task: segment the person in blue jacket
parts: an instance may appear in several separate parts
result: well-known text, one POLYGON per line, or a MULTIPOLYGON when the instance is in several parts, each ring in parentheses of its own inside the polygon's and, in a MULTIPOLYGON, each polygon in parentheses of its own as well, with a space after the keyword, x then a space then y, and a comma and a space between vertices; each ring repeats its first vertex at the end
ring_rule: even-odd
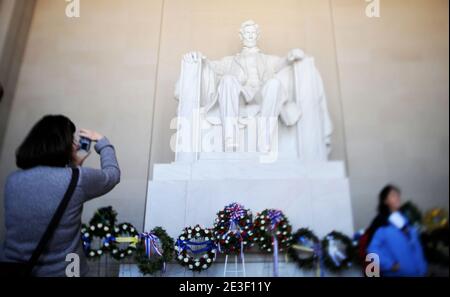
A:
POLYGON ((380 191, 379 198, 378 215, 369 229, 371 233, 371 237, 368 244, 367 252, 377 254, 380 261, 380 273, 382 277, 421 277, 426 275, 428 269, 419 237, 419 233, 417 229, 409 223, 406 217, 400 212, 401 202, 401 192, 399 188, 392 185, 388 185, 380 191))

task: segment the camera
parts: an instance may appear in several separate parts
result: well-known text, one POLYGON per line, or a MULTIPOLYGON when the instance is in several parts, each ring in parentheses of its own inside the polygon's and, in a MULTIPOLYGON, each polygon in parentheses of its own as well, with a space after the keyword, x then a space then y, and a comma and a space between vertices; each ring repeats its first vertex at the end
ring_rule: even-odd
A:
POLYGON ((79 150, 80 150, 84 151, 89 152, 91 148, 91 144, 92 142, 91 140, 84 137, 80 137, 79 144, 80 145, 79 150))

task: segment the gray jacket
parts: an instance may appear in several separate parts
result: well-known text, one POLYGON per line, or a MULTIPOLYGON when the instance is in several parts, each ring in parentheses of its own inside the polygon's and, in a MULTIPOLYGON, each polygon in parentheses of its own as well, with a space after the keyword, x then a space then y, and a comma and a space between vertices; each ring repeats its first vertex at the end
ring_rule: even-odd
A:
MULTIPOLYGON (((65 193, 68 187, 71 178, 72 170, 68 168, 37 167, 27 170, 16 171, 8 177, 5 188, 5 216, 6 234, 3 253, 3 261, 17 262, 27 261, 36 247, 65 193)), ((65 271, 67 266, 66 257, 69 253, 77 253, 80 257, 80 271, 82 276, 87 275, 88 269, 83 252, 80 238, 81 218, 84 203, 94 198, 104 195, 113 189, 120 182, 120 171, 114 149, 107 139, 103 138, 96 144, 95 151, 101 155, 101 170, 81 167, 79 180, 75 191, 56 231, 46 250, 41 256, 33 274, 37 276, 65 276, 65 271)))

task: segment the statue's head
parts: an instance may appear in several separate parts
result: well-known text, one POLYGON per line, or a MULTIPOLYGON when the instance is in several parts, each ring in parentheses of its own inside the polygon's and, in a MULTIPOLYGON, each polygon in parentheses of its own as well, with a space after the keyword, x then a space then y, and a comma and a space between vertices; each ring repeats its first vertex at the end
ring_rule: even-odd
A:
POLYGON ((250 47, 248 48, 256 47, 260 34, 259 25, 252 20, 250 20, 245 22, 241 25, 240 32, 240 37, 242 42, 245 47, 250 47))

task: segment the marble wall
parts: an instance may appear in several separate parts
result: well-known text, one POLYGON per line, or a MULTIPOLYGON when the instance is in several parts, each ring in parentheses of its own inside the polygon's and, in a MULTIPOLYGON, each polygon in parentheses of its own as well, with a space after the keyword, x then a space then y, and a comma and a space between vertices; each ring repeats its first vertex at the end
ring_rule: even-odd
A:
MULTIPOLYGON (((69 116, 80 126, 98 129, 110 138, 116 146, 123 173, 122 183, 111 193, 86 205, 84 219, 88 219, 96 207, 112 204, 119 212, 121 221, 129 221, 140 228, 143 223, 147 184, 153 164, 171 162, 174 156, 168 147, 172 132, 168 126, 177 109, 173 98, 173 86, 178 77, 181 54, 191 50, 200 50, 212 60, 239 51, 238 29, 241 21, 252 18, 262 26, 261 48, 268 53, 283 55, 291 48, 300 47, 316 58, 326 86, 332 116, 335 126, 333 160, 345 160, 349 174, 356 229, 367 225, 374 212, 377 191, 387 182, 395 182, 405 190, 405 198, 413 200, 422 207, 448 206, 448 135, 448 0, 381 0, 381 18, 368 18, 365 14, 366 2, 362 0, 154 0, 81 0, 81 17, 70 19, 65 16, 65 0, 37 0, 25 54, 14 99, 8 108, 9 120, 2 128, 6 130, 1 149, 0 187, 4 185, 5 176, 14 169, 14 151, 33 123, 46 113, 63 113, 69 116)), ((93 155, 87 165, 97 166, 98 162, 93 155)))

